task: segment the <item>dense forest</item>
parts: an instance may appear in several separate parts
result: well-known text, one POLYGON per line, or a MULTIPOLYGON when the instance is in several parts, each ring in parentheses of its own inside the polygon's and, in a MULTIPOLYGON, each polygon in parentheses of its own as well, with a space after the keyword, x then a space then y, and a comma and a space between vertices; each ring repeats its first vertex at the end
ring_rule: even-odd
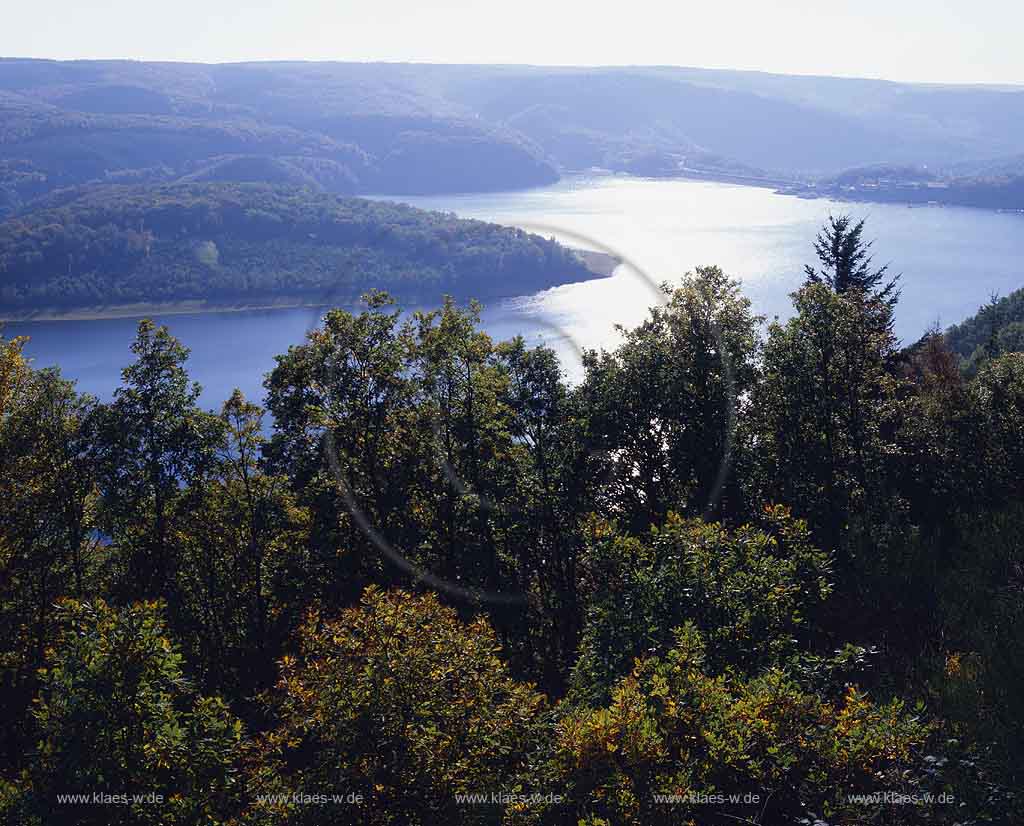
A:
POLYGON ((964 87, 662 67, 599 68, 318 63, 177 64, 128 61, 66 61, 0 59, 0 214, 17 211, 54 189, 104 182, 171 183, 186 180, 255 180, 301 182, 338 194, 407 194, 501 190, 551 184, 563 173, 596 167, 645 175, 680 174, 680 170, 803 179, 824 177, 867 164, 923 165, 952 177, 1023 176, 1019 122, 1024 113, 1024 90, 1012 87, 964 87))
POLYGON ((193 301, 252 304, 288 299, 320 304, 351 304, 369 287, 384 288, 404 301, 438 303, 444 295, 490 299, 525 293, 594 276, 576 254, 552 241, 518 230, 386 202, 335 196, 300 187, 226 183, 196 183, 159 186, 104 186, 53 193, 37 209, 0 223, 0 317, 124 304, 193 301))
POLYGON ((120 387, 108 403, 82 395, 58 371, 26 363, 18 338, 0 344, 0 656, 5 723, 0 742, 0 821, 13 824, 555 824, 652 826, 749 824, 1015 824, 1024 819, 1024 438, 1024 355, 990 352, 967 377, 941 333, 901 352, 891 332, 899 287, 871 265, 860 226, 840 217, 824 227, 789 320, 764 325, 731 277, 709 266, 664 286, 664 302, 609 351, 587 352, 582 381, 569 386, 553 352, 481 333, 475 305, 402 315, 382 292, 369 293, 363 311, 334 310, 267 375, 265 410, 234 392, 217 412, 198 409, 185 349, 166 328, 142 321, 120 387))
POLYGON ((996 354, 1014 352, 1024 352, 1024 287, 1003 298, 995 296, 972 317, 946 331, 945 337, 949 347, 960 358, 963 369, 973 374, 981 364, 996 354))

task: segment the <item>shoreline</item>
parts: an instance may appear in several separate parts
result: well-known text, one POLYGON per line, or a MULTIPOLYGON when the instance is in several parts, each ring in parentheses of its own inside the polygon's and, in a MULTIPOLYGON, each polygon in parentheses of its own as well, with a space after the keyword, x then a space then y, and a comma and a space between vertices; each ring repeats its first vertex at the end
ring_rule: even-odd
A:
MULTIPOLYGON (((688 169, 677 175, 654 179, 705 181, 772 190, 776 194, 806 200, 831 200, 838 203, 891 205, 912 208, 957 208, 981 210, 999 214, 1024 215, 1024 207, 976 203, 965 203, 936 197, 929 199, 900 197, 901 193, 888 189, 873 191, 864 189, 846 190, 819 189, 802 181, 779 178, 747 176, 688 169)), ((946 190, 920 190, 937 197, 946 190)))
MULTIPOLYGON (((309 296, 283 296, 275 298, 248 302, 242 300, 218 302, 196 299, 168 302, 148 302, 75 308, 64 311, 52 307, 12 314, 0 312, 0 324, 19 323, 76 321, 94 321, 169 315, 196 315, 241 312, 323 308, 342 305, 315 299, 309 296)), ((610 277, 621 262, 616 257, 602 252, 573 248, 573 251, 592 275, 594 279, 610 277)), ((502 295, 495 295, 486 300, 497 301, 517 297, 523 293, 512 292, 502 295)), ((552 283, 549 288, 573 281, 552 283)), ((420 298, 411 304, 427 303, 420 298)), ((350 305, 359 302, 355 297, 350 305)))

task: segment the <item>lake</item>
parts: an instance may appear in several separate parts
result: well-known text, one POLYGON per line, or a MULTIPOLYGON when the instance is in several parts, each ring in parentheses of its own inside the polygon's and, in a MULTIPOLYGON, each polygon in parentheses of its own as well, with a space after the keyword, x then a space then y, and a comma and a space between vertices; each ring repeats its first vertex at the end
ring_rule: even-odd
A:
MULTIPOLYGON (((568 179, 550 187, 518 192, 425 197, 393 198, 418 206, 519 227, 572 244, 611 252, 627 262, 609 278, 562 286, 485 308, 483 326, 498 339, 522 333, 530 342, 546 342, 558 351, 570 378, 580 377, 579 349, 615 345, 615 323, 631 326, 641 321, 658 296, 653 285, 704 264, 717 264, 742 282, 757 311, 770 317, 790 314, 789 293, 803 281, 803 265, 813 262, 812 240, 829 213, 847 212, 867 218, 867 236, 875 239, 876 264, 891 263, 893 272, 902 272, 903 295, 897 311, 896 334, 911 342, 935 322, 948 326, 971 314, 994 293, 1004 295, 1024 285, 1024 216, 961 208, 926 208, 884 204, 847 204, 824 200, 803 200, 764 189, 713 182, 602 177, 568 179)), ((273 356, 302 341, 306 331, 317 323, 321 310, 286 310, 155 316, 192 350, 189 366, 192 377, 204 386, 203 406, 217 407, 236 385, 251 398, 262 398, 262 376, 274 366, 273 356)), ((4 335, 30 335, 27 351, 37 367, 56 364, 85 391, 108 399, 120 381, 120 371, 129 361, 137 319, 11 323, 4 335)))

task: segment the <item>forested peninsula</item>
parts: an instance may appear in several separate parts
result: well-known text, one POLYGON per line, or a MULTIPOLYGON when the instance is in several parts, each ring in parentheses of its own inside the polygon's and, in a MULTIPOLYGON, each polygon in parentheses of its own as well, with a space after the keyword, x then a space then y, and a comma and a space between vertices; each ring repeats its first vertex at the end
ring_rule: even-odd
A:
POLYGON ((394 203, 342 197, 302 187, 230 183, 193 183, 157 186, 108 186, 73 190, 48 196, 37 208, 0 222, 0 319, 49 318, 128 314, 146 310, 203 309, 351 303, 369 288, 385 289, 404 303, 435 302, 445 295, 486 300, 528 293, 556 285, 609 274, 615 263, 609 256, 577 253, 550 240, 519 230, 394 203))

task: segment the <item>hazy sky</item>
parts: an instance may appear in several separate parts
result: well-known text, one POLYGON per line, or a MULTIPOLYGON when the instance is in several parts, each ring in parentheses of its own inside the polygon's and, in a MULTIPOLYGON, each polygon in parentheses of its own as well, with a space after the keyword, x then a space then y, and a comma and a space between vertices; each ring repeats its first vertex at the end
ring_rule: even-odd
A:
POLYGON ((758 2, 619 0, 511 0, 502 3, 455 0, 165 0, 48 0, 44 2, 5 0, 0 33, 0 55, 60 58, 132 58, 214 62, 265 59, 306 59, 603 65, 650 64, 755 69, 789 73, 846 75, 920 81, 1024 83, 1024 2, 1017 0, 862 0, 845 4, 820 0, 762 0, 758 2))

